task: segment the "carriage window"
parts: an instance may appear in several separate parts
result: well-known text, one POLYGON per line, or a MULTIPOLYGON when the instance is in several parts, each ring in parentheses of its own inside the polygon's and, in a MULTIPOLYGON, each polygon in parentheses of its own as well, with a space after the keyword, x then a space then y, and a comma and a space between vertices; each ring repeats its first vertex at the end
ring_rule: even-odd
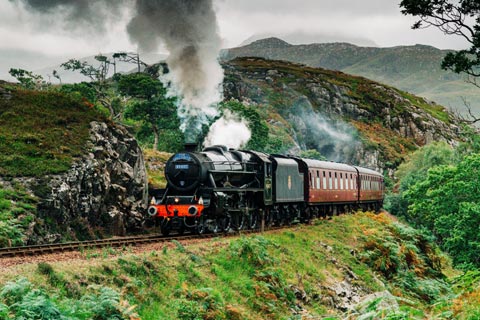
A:
POLYGON ((317 189, 320 189, 320 184, 319 171, 317 171, 316 186, 317 189))
POLYGON ((322 180, 323 189, 327 189, 326 176, 325 171, 323 171, 323 182, 322 180))
POLYGON ((330 171, 329 174, 329 188, 330 190, 333 189, 332 177, 332 173, 330 171))
POLYGON ((338 188, 338 183, 337 172, 335 172, 334 187, 335 190, 339 189, 338 188))
POLYGON ((340 189, 343 190, 343 175, 344 174, 340 173, 340 189))
POLYGON ((312 174, 312 172, 309 172, 309 176, 310 180, 311 188, 315 187, 314 186, 313 182, 314 182, 312 174))

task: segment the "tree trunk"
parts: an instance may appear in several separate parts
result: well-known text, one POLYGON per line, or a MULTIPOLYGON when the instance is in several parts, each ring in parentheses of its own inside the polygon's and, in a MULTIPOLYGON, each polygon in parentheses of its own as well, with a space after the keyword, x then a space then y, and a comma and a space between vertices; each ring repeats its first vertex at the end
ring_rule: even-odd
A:
POLYGON ((154 143, 153 148, 154 150, 158 150, 158 146, 159 136, 158 128, 155 126, 153 126, 154 139, 154 143))

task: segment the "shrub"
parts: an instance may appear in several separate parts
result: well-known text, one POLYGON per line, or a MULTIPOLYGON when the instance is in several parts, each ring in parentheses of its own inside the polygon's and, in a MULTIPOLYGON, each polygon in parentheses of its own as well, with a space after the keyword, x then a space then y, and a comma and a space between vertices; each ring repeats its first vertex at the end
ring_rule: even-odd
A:
POLYGON ((245 260, 250 264, 257 267, 262 267, 267 265, 271 265, 275 260, 269 255, 268 250, 269 247, 274 245, 272 242, 261 236, 255 236, 253 237, 243 237, 231 243, 230 247, 231 249, 232 255, 240 258, 245 260))

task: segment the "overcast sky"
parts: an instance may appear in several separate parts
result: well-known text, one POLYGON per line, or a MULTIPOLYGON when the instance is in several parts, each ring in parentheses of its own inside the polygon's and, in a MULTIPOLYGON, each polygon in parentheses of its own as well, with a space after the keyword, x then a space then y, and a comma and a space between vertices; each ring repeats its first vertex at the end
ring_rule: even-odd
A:
MULTIPOLYGON (((414 19, 402 15, 398 6, 399 0, 228 0, 214 0, 217 16, 220 35, 223 40, 223 47, 233 47, 254 36, 267 36, 271 35, 284 36, 287 41, 297 43, 342 41, 362 45, 387 47, 399 45, 426 44, 445 49, 461 49, 468 46, 460 37, 445 36, 436 29, 410 30, 414 19)), ((125 26, 129 19, 128 8, 118 14, 104 31, 94 33, 84 30, 70 30, 59 16, 41 16, 26 11, 19 5, 9 0, 0 0, 0 58, 5 62, 0 64, 0 68, 5 68, 5 63, 22 65, 21 60, 33 52, 39 52, 38 65, 51 58, 80 57, 105 52, 136 49, 129 41, 125 31, 125 26)), ((1 75, 6 70, 0 70, 1 75)))

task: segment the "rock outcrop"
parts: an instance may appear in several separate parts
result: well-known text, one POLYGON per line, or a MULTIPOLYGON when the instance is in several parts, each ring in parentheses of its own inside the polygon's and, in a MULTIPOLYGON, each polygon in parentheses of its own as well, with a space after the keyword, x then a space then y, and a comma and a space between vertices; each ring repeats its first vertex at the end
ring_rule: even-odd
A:
POLYGON ((378 170, 391 169, 400 163, 405 155, 416 148, 430 142, 442 140, 455 145, 459 138, 459 120, 440 106, 396 89, 363 78, 351 76, 338 72, 304 66, 282 61, 271 61, 258 58, 240 58, 224 64, 225 73, 224 92, 227 99, 235 99, 254 106, 265 115, 272 131, 281 130, 290 136, 293 142, 283 152, 298 153, 299 150, 316 149, 330 160, 358 164, 378 170))
POLYGON ((14 179, 9 183, 19 183, 40 199, 37 208, 37 217, 30 227, 27 233, 29 243, 53 242, 68 239, 88 239, 110 235, 125 235, 127 231, 138 229, 142 224, 147 203, 147 178, 143 155, 137 142, 123 126, 101 122, 90 122, 90 137, 86 147, 87 152, 71 166, 69 170, 62 174, 45 176, 41 178, 22 178, 14 179))

